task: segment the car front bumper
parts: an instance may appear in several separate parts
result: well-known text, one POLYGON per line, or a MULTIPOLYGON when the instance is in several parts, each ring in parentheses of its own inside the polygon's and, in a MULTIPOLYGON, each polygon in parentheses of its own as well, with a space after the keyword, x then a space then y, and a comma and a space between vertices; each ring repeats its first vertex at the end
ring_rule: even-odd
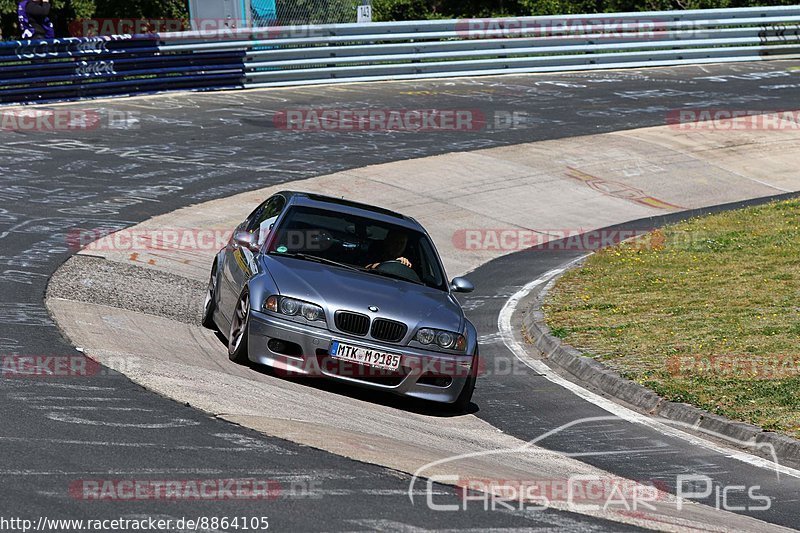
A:
POLYGON ((469 380, 471 373, 478 372, 472 355, 453 355, 426 351, 406 346, 379 343, 371 339, 340 334, 323 328, 313 327, 265 314, 257 311, 251 311, 248 341, 249 358, 252 362, 272 367, 288 375, 322 377, 345 382, 370 389, 386 391, 397 395, 444 403, 454 403, 469 380), (402 355, 398 372, 383 371, 363 365, 341 361, 330 356, 329 351, 333 340, 356 346, 388 353, 402 355))

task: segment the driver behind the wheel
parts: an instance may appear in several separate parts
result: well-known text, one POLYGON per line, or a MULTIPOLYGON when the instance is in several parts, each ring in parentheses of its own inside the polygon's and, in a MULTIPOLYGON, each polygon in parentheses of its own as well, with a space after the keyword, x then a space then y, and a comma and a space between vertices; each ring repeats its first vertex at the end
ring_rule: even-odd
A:
POLYGON ((394 230, 390 230, 381 244, 381 252, 378 258, 378 261, 366 266, 367 269, 376 269, 382 263, 389 261, 397 261, 405 266, 409 268, 413 268, 412 264, 407 258, 402 256, 406 249, 408 241, 408 237, 405 233, 394 230))

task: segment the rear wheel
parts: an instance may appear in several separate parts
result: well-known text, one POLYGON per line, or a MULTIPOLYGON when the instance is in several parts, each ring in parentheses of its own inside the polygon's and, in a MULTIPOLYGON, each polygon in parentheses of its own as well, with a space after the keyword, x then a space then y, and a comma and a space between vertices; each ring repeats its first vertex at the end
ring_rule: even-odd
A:
POLYGON ((216 267, 213 267, 211 273, 208 285, 207 293, 205 298, 202 322, 203 327, 214 330, 218 329, 213 316, 216 309, 216 288, 217 282, 216 277, 216 267))
POLYGON ((249 292, 245 289, 237 303, 234 315, 231 321, 231 328, 228 337, 228 347, 229 359, 238 364, 245 364, 249 361, 248 354, 248 339, 250 312, 250 303, 249 292))

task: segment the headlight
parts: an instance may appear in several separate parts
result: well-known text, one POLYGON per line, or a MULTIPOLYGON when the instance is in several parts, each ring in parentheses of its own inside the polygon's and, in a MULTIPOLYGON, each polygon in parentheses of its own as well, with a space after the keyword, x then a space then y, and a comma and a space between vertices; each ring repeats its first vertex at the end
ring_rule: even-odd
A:
POLYGON ((289 298, 283 298, 279 305, 280 312, 285 315, 292 316, 297 315, 300 309, 302 304, 297 300, 289 298))
POLYGON ((454 335, 448 332, 440 331, 442 332, 437 333, 436 338, 436 344, 443 348, 447 349, 452 347, 454 343, 455 337, 454 335))
POLYGON ((436 330, 429 328, 422 328, 416 333, 415 340, 421 344, 426 345, 434 344, 440 348, 448 350, 461 351, 466 351, 466 339, 463 335, 451 332, 440 330, 436 330))
POLYGON ((436 332, 431 329, 420 329, 416 336, 417 341, 422 344, 426 345, 430 344, 434 342, 436 336, 436 332))
POLYGON ((315 304, 291 298, 273 295, 268 297, 264 302, 263 309, 273 313, 278 313, 296 321, 305 322, 321 322, 326 323, 324 311, 321 307, 315 304))
POLYGON ((322 308, 316 305, 306 303, 301 306, 301 315, 307 320, 312 322, 320 319, 324 314, 322 308))

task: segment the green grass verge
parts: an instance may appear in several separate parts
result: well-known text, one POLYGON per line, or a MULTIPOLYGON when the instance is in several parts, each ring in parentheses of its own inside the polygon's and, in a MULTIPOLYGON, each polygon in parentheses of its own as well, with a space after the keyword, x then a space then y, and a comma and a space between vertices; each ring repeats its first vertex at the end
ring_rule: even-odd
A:
POLYGON ((543 306, 549 327, 569 344, 672 401, 686 402, 721 415, 800 438, 800 200, 791 200, 689 220, 591 255, 583 267, 569 272, 558 281, 543 306))

